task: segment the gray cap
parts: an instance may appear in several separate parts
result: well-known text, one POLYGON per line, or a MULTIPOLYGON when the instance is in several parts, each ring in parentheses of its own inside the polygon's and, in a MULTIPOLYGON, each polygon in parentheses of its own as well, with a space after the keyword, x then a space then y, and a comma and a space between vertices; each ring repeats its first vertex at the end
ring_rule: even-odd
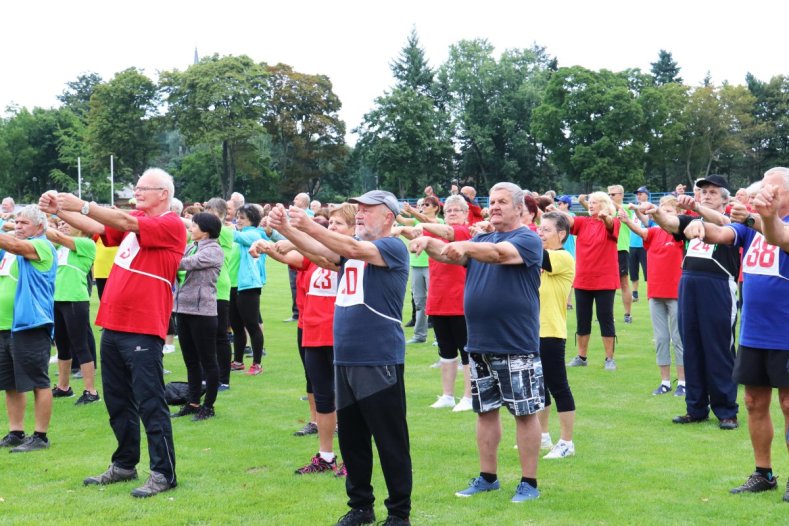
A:
POLYGON ((388 191, 374 190, 366 193, 359 197, 348 199, 348 202, 368 205, 372 206, 382 204, 386 206, 397 216, 400 212, 400 205, 395 195, 388 191))

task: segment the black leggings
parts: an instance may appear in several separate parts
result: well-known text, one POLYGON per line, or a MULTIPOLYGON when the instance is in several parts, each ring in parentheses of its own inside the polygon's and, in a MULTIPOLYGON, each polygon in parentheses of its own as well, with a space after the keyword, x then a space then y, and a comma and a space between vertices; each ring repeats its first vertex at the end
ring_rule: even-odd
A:
POLYGON ((557 338, 540 338, 540 355, 545 386, 545 407, 551 405, 551 394, 556 402, 557 412, 575 411, 574 399, 567 378, 565 362, 565 339, 557 338))
POLYGON ((95 362, 95 340, 91 346, 93 335, 90 324, 89 301, 83 301, 75 302, 59 301, 54 303, 54 319, 55 339, 58 355, 58 359, 63 360, 78 359, 80 364, 95 362))
POLYGON ((230 372, 231 352, 230 341, 228 336, 229 322, 229 300, 217 300, 217 320, 216 343, 216 349, 220 383, 229 385, 230 381, 230 372))
POLYGON ((306 372, 312 387, 315 400, 316 412, 323 414, 328 414, 336 411, 335 398, 334 371, 333 358, 333 347, 329 346, 322 347, 305 347, 305 364, 306 372))
POLYGON ((456 359, 460 353, 462 365, 467 365, 469 362, 469 357, 465 349, 467 342, 467 332, 465 316, 461 315, 450 316, 434 315, 430 317, 433 321, 433 327, 438 344, 439 352, 439 356, 446 360, 456 359))
POLYGON ((576 301, 577 335, 582 336, 591 335, 592 309, 593 302, 595 304, 597 319, 600 325, 601 336, 606 337, 616 337, 613 312, 615 295, 616 290, 585 290, 576 288, 575 293, 576 301))
POLYGON ((262 360, 262 351, 264 343, 264 337, 259 324, 260 312, 260 302, 261 288, 256 288, 239 291, 234 286, 231 290, 229 317, 234 336, 234 361, 243 362, 244 351, 247 341, 245 329, 250 335, 254 364, 260 364, 262 360))
POLYGON ((302 343, 303 341, 303 328, 297 328, 297 346, 305 377, 306 387, 306 393, 313 394, 313 388, 310 377, 307 370, 306 357, 305 348, 302 343))
POLYGON ((187 376, 189 387, 189 402, 196 405, 200 403, 201 393, 201 385, 204 374, 206 383, 206 389, 204 405, 212 408, 216 400, 219 381, 215 338, 217 322, 217 317, 177 313, 177 328, 182 354, 187 370, 187 376))

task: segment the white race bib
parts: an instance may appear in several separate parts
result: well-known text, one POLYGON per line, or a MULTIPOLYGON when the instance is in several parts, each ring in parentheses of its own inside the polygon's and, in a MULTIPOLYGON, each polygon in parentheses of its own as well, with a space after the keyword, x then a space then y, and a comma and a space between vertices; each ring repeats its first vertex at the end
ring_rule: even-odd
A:
POLYGON ((364 304, 364 273, 366 265, 365 262, 357 260, 348 260, 344 267, 344 272, 339 284, 337 293, 336 306, 347 307, 364 304))
POLYGON ((308 295, 325 297, 333 297, 337 295, 338 283, 338 272, 327 269, 317 267, 310 277, 307 293, 308 295))
POLYGON ((12 266, 16 259, 16 255, 6 251, 4 256, 0 262, 0 276, 11 276, 10 271, 12 266))
POLYGON ((687 248, 686 257, 692 257, 704 259, 712 259, 713 254, 715 247, 714 243, 711 245, 703 242, 701 239, 696 238, 690 241, 687 248))
POLYGON ((140 246, 135 233, 131 231, 123 240, 118 249, 114 260, 114 264, 131 271, 131 263, 140 251, 140 246))
POLYGON ((68 264, 68 256, 70 252, 68 248, 64 246, 60 246, 60 247, 57 251, 57 260, 58 266, 64 266, 68 264))
POLYGON ((744 273, 755 274, 779 277, 779 248, 767 243, 764 237, 761 233, 757 233, 754 237, 742 261, 742 269, 744 273))

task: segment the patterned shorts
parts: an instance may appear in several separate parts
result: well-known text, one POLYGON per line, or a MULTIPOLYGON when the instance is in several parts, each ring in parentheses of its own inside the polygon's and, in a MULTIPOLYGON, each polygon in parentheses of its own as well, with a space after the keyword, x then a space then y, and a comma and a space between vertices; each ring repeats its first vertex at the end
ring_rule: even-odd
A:
POLYGON ((473 408, 476 413, 485 413, 499 408, 504 404, 514 416, 522 416, 534 414, 544 408, 545 398, 542 364, 539 355, 535 353, 512 355, 470 353, 472 398, 473 408))

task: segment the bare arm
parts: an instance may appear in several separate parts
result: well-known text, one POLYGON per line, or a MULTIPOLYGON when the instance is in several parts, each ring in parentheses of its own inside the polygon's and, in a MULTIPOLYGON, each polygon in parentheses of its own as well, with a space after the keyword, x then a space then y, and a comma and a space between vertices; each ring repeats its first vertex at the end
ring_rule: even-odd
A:
POLYGON ((768 243, 778 247, 785 252, 789 252, 789 225, 784 223, 778 213, 780 205, 780 199, 778 196, 778 188, 770 184, 765 184, 756 197, 754 201, 754 206, 761 217, 763 233, 768 243))
MULTIPOLYGON (((288 220, 285 208, 280 203, 269 212, 269 224, 294 245, 298 250, 326 258, 326 259, 335 263, 339 263, 340 259, 339 254, 331 250, 323 244, 304 232, 294 227, 288 220)), ((313 225, 321 229, 327 230, 310 219, 309 220, 313 225)), ((294 215, 299 213, 294 211, 294 215)))
POLYGON ((676 216, 665 214, 657 207, 654 204, 648 203, 641 207, 642 211, 654 220, 657 225, 667 232, 673 234, 679 233, 679 227, 680 225, 679 218, 676 216))
POLYGON ((421 237, 412 241, 409 245, 410 252, 420 255, 423 251, 427 252, 430 258, 443 263, 451 264, 464 265, 468 258, 456 259, 451 259, 446 255, 443 252, 447 244, 435 238, 427 237, 421 237))
POLYGON ((0 249, 5 250, 11 253, 31 261, 38 261, 40 259, 33 243, 27 240, 21 240, 11 235, 0 235, 0 249))
POLYGON ((46 228, 46 236, 48 240, 54 244, 64 246, 72 251, 76 251, 76 244, 73 238, 58 231, 58 230, 51 228, 46 228))
MULTIPOLYGON (((101 224, 123 232, 139 233, 139 223, 137 218, 123 211, 115 209, 101 207, 94 203, 90 203, 89 211, 86 217, 95 221, 101 224)), ((84 202, 72 194, 68 193, 59 193, 57 197, 57 202, 59 210, 58 215, 74 226, 73 221, 78 220, 73 216, 77 215, 82 216, 80 212, 83 206, 84 202), (60 212, 70 212, 70 219, 62 216, 60 212)), ((90 228, 90 223, 86 223, 87 231, 77 226, 81 230, 90 234, 103 233, 103 227, 101 232, 96 232, 90 228)))
POLYGON ((423 231, 428 232, 441 238, 450 241, 454 241, 455 237, 455 233, 453 227, 449 225, 438 223, 424 223, 420 225, 423 231))
POLYGON ((687 210, 696 212, 707 222, 719 225, 730 224, 730 219, 723 214, 719 212, 704 206, 695 201, 693 197, 686 195, 678 196, 678 202, 680 207, 687 210))
POLYGON ((629 216, 624 208, 619 210, 618 216, 621 222, 625 224, 633 233, 637 235, 643 239, 646 239, 648 233, 646 229, 641 227, 634 222, 629 216))
POLYGON ((579 204, 585 209, 588 210, 589 206, 586 194, 583 194, 579 195, 578 200, 579 204))
POLYGON ((699 238, 706 243, 711 244, 731 245, 735 239, 735 233, 733 229, 720 226, 699 220, 693 220, 685 229, 684 234, 689 239, 699 238))

